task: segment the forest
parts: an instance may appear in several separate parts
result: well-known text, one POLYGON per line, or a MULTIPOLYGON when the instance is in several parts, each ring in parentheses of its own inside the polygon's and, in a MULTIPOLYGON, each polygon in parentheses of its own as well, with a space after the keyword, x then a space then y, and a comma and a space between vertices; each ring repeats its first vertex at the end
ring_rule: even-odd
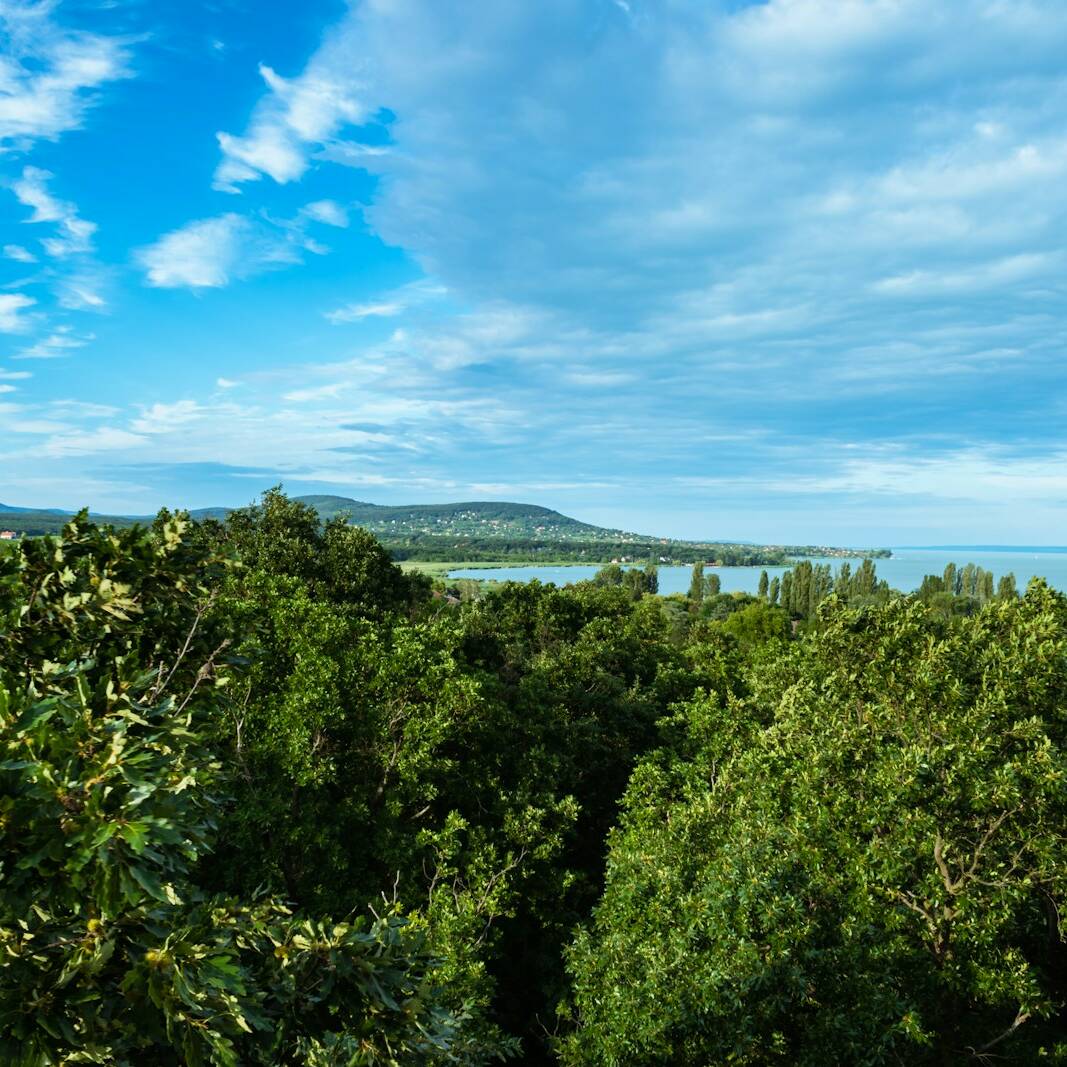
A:
POLYGON ((667 1065, 1067 1063, 1067 793, 1067 599, 1038 580, 1022 590, 973 566, 950 567, 908 596, 888 588, 870 559, 830 567, 803 561, 753 595, 727 594, 697 560, 689 595, 659 596, 655 568, 604 567, 593 580, 561 588, 532 582, 449 595, 449 585, 402 572, 374 535, 274 491, 220 519, 162 512, 151 525, 111 528, 77 515, 57 533, 9 543, 0 557, 0 1062, 18 1067, 81 1063, 194 1067, 455 1064, 667 1065))

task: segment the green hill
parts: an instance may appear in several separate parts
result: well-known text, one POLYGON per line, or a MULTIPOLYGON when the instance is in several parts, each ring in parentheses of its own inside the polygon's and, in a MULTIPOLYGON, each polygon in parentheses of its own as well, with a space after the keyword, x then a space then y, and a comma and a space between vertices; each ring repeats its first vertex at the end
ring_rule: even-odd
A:
MULTIPOLYGON (((436 504, 380 505, 336 495, 305 495, 294 499, 314 507, 324 522, 340 516, 376 535, 391 550, 395 558, 430 561, 553 560, 592 562, 647 560, 684 563, 702 561, 730 564, 783 564, 796 557, 823 556, 856 557, 871 554, 869 550, 830 548, 823 546, 761 546, 746 542, 684 541, 637 534, 586 523, 539 505, 501 501, 472 501, 436 504)), ((31 509, 0 505, 0 528, 31 536, 60 532, 69 515, 58 510, 31 509)), ((95 521, 120 527, 151 521, 152 516, 116 516, 92 514, 95 521)), ((192 510, 190 514, 196 520, 223 520, 234 509, 220 506, 192 510)))
POLYGON ((454 537, 544 538, 563 541, 622 540, 638 536, 585 523, 539 505, 496 501, 475 501, 421 505, 378 505, 337 496, 312 496, 295 498, 314 507, 325 520, 342 514, 352 523, 381 535, 404 538, 419 535, 436 535, 454 537))

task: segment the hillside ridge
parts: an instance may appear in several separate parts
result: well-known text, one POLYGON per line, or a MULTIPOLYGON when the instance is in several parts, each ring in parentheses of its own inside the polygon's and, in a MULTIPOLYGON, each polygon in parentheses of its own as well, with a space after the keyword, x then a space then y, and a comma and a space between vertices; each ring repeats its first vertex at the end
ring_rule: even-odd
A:
MULTIPOLYGON (((578 561, 630 560, 641 557, 666 562, 715 561, 726 564, 780 564, 795 556, 830 555, 846 558, 867 555, 887 555, 889 551, 821 546, 759 545, 749 542, 702 539, 688 540, 633 533, 587 523, 541 505, 504 501, 464 501, 435 504, 381 505, 333 494, 306 494, 292 499, 313 507, 324 522, 341 516, 377 536, 398 559, 461 559, 471 561, 502 558, 563 559, 578 561)), ((22 534, 35 535, 59 532, 71 514, 57 509, 34 509, 0 505, 0 527, 22 534)), ((108 515, 91 512, 94 521, 119 527, 152 521, 153 515, 108 515)), ((189 510, 191 518, 223 520, 236 508, 217 506, 189 510)))

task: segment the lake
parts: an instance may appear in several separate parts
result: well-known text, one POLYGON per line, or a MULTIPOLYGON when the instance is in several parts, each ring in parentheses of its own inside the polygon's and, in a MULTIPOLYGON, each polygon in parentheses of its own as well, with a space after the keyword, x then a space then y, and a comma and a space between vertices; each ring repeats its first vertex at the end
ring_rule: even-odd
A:
MULTIPOLYGON (((926 574, 941 575, 947 563, 954 562, 961 567, 969 562, 993 572, 995 579, 1008 572, 1014 573, 1021 593, 1031 576, 1044 577, 1053 587, 1067 591, 1067 549, 1057 548, 981 548, 937 549, 903 548, 894 550, 891 558, 874 560, 878 576, 887 580, 891 587, 907 592, 917 589, 926 574)), ((562 585, 592 578, 601 565, 555 566, 529 565, 503 568, 466 569, 449 572, 449 577, 504 581, 537 581, 562 585)), ((718 573, 723 592, 756 593, 761 570, 766 569, 770 577, 781 576, 789 567, 708 567, 706 573, 718 573)), ((692 568, 686 566, 661 566, 659 570, 659 590, 663 594, 688 592, 692 568)), ((835 574, 842 561, 837 559, 813 559, 812 563, 830 563, 835 574)), ((854 570, 860 561, 850 560, 854 570)))

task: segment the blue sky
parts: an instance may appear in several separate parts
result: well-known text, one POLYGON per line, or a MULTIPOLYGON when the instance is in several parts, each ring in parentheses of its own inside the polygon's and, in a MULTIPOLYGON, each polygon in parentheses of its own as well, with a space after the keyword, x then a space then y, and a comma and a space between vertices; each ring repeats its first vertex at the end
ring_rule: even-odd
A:
POLYGON ((456 3, 449 0, 65 0, 0 0, 0 502, 127 512, 245 502, 271 484, 386 503, 499 498, 541 503, 594 522, 678 536, 863 544, 1067 543, 1067 25, 1061 0, 557 0, 456 3))

